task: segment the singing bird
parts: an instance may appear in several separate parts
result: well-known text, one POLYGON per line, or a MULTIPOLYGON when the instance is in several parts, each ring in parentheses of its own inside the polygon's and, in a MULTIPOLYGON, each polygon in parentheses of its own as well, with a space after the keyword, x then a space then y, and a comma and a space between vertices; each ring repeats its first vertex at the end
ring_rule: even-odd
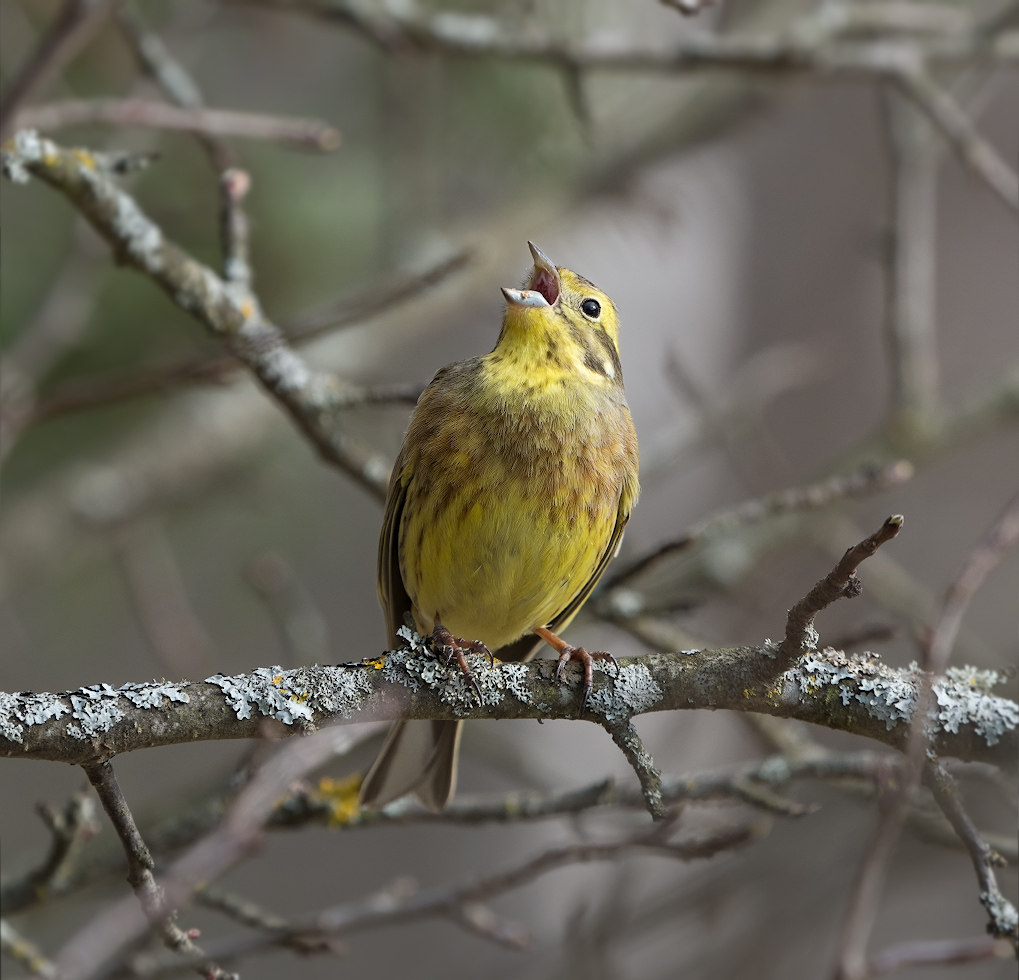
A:
MULTIPOLYGON (((559 654, 558 679, 569 660, 581 660, 585 675, 584 702, 592 686, 592 660, 609 656, 571 647, 557 635, 571 622, 615 555, 639 491, 637 438, 624 394, 618 343, 619 321, 612 300, 582 276, 554 264, 530 242, 534 265, 524 289, 502 288, 507 305, 497 344, 490 354, 450 364, 438 372, 417 403, 391 477, 378 554, 378 591, 392 649, 408 611, 422 636, 431 634, 433 649, 456 661, 472 681, 465 651, 491 652, 501 661, 527 661, 545 641, 559 654)), ((412 791, 430 811, 444 809, 455 789, 461 721, 398 720, 361 787, 360 804, 377 808, 412 791)))

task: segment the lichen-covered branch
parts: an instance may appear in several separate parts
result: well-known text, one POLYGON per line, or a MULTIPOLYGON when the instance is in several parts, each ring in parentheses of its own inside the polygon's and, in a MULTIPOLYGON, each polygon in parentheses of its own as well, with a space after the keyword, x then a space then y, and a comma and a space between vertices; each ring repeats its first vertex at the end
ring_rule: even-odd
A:
MULTIPOLYGON (((488 664, 483 657, 469 657, 482 694, 480 703, 458 670, 446 667, 419 637, 410 634, 411 647, 358 663, 283 670, 274 666, 235 676, 216 675, 201 682, 98 685, 60 694, 0 694, 0 755, 88 764, 141 748, 206 740, 257 737, 262 718, 277 719, 289 733, 305 732, 324 723, 405 718, 451 719, 576 719, 583 693, 579 670, 569 668, 567 686, 555 683, 553 661, 488 664)), ((597 666, 586 718, 613 723, 653 710, 726 709, 795 718, 869 737, 899 749, 905 744, 922 675, 918 667, 902 670, 886 666, 873 654, 851 656, 829 649, 809 653, 776 678, 774 668, 776 643, 645 656, 597 666)), ((935 699, 927 721, 937 753, 1014 768, 1018 747, 1019 705, 990 692, 1004 678, 994 672, 955 667, 934 685, 935 699)))
POLYGON ((336 400, 343 398, 345 385, 336 375, 313 372, 288 344, 280 329, 265 318, 255 297, 242 283, 227 282, 166 239, 161 229, 144 214, 133 199, 117 187, 104 158, 84 150, 68 150, 29 131, 21 131, 5 146, 2 163, 5 175, 20 183, 35 175, 66 195, 111 247, 117 260, 143 273, 163 289, 178 306, 195 317, 245 365, 280 406, 284 408, 324 458, 347 473, 376 497, 384 497, 389 469, 387 462, 335 425, 336 400))

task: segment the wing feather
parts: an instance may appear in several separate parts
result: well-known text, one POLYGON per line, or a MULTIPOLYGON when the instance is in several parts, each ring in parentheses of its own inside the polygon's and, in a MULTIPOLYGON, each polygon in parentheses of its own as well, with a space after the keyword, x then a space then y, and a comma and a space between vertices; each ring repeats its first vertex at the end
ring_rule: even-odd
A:
POLYGON ((399 548, 400 524, 406 500, 409 481, 404 475, 405 463, 402 450, 394 466, 389 488, 379 546, 377 566, 377 585, 379 602, 382 607, 386 624, 389 648, 394 649, 399 645, 397 631, 404 623, 404 615, 412 609, 412 603, 406 591, 400 569, 399 548))

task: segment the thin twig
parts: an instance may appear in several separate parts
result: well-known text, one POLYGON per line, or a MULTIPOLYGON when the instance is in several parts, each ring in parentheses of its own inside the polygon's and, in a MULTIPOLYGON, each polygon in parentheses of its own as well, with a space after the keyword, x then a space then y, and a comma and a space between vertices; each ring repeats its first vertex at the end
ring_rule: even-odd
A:
POLYGON ((876 532, 853 547, 849 548, 833 570, 790 610, 787 619, 784 639, 776 654, 778 670, 783 670, 804 653, 816 647, 817 634, 813 624, 817 614, 840 598, 850 598, 860 595, 862 587, 856 574, 860 564, 875 553, 882 545, 896 537, 903 525, 902 515, 891 515, 876 532))
POLYGON ((999 562, 1007 550, 1019 541, 1019 493, 1017 493, 977 546, 970 554, 947 592, 939 619, 935 626, 926 652, 925 667, 934 677, 944 673, 964 615, 973 596, 980 587, 987 575, 999 562))
POLYGON ((963 806, 957 783, 937 759, 930 759, 924 769, 924 781, 930 788, 936 801, 970 854, 979 885, 979 898, 989 917, 988 932, 995 937, 1009 939, 1015 947, 1019 942, 1019 916, 1016 909, 1001 893, 994 871, 995 866, 1003 866, 1005 862, 982 838, 963 806))
MULTIPOLYGON (((343 734, 327 728, 303 739, 294 740, 275 753, 240 792, 220 824, 177 860, 158 883, 151 877, 151 860, 132 819, 122 834, 129 863, 144 884, 146 901, 165 919, 167 909, 181 909, 192 901, 197 888, 214 881, 249 853, 256 844, 263 824, 280 796, 292 781, 334 755, 336 743, 344 744, 343 734)), ((67 942, 55 960, 66 975, 61 980, 86 980, 117 955, 121 949, 146 931, 147 922, 130 902, 120 901, 100 912, 67 942)), ((122 805, 118 789, 109 791, 111 818, 123 822, 127 804, 122 805)), ((200 970, 211 968, 204 953, 192 953, 200 970)), ((102 768, 106 763, 91 768, 97 773, 97 790, 104 784, 102 768)))
POLYGON ((66 0, 25 64, 7 84, 0 105, 0 141, 6 140, 14 128, 15 118, 21 106, 38 95, 92 39, 123 0, 66 0))
POLYGON ((71 889, 82 850, 87 842, 99 831, 94 800, 89 792, 77 792, 71 797, 61 812, 45 804, 39 804, 36 809, 52 835, 49 853, 40 866, 14 882, 5 883, 0 908, 4 914, 11 914, 30 904, 45 900, 50 897, 64 894, 71 889))
MULTIPOLYGON (((225 973, 214 963, 208 960, 189 935, 176 924, 176 910, 167 904, 163 890, 157 883, 153 874, 154 864, 150 853, 138 830, 132 814, 109 762, 83 767, 116 831, 123 845, 128 867, 128 880, 150 924, 157 928, 164 944, 179 955, 201 960, 195 971, 209 980, 240 980, 234 975, 225 973)), ((69 967, 73 969, 78 966, 73 957, 62 955, 58 960, 62 972, 69 967)))
POLYGON ((663 803, 661 774, 639 736, 629 718, 616 720, 606 718, 603 724, 615 743, 620 749, 637 775, 646 806, 655 821, 662 820, 668 813, 663 803))
POLYGON ((196 134, 249 139, 292 144, 307 149, 329 152, 339 147, 341 140, 339 131, 321 120, 276 116, 242 111, 197 107, 184 107, 151 100, 137 98, 126 99, 66 100, 31 106, 20 111, 15 119, 15 129, 34 129, 47 132, 75 126, 104 125, 126 128, 143 128, 173 130, 196 134))
POLYGON ((939 369, 935 332, 936 223, 939 149, 929 120, 896 89, 885 91, 886 130, 893 163, 893 198, 890 252, 888 263, 887 337, 890 347, 894 381, 892 417, 888 425, 910 431, 934 428, 939 420, 939 369))
MULTIPOLYGON (((24 424, 34 424, 69 413, 103 406, 132 398, 170 391, 186 386, 225 383, 244 366, 233 356, 217 354, 110 375, 70 381, 40 398, 24 424)), ((292 344, 302 344, 332 330, 357 326, 418 297, 466 267, 472 259, 472 250, 463 249, 417 273, 407 275, 328 305, 293 317, 283 323, 282 328, 292 344)), ((348 385, 338 407, 393 403, 414 404, 424 387, 419 383, 395 383, 363 387, 348 385)))
POLYGON ((1011 955, 1011 950, 1008 944, 987 936, 964 939, 926 940, 904 942, 886 948, 872 958, 869 967, 869 977, 878 976, 914 966, 939 966, 977 962, 989 959, 1001 959, 1011 955))
POLYGON ((1019 176, 998 153, 994 146, 980 135, 969 116, 948 92, 939 86, 928 72, 918 67, 898 72, 892 79, 902 90, 929 118, 941 131, 963 164, 978 177, 1013 211, 1019 212, 1019 176))
POLYGON ((628 585, 666 559, 703 541, 733 534, 746 525, 781 516, 827 507, 844 499, 854 499, 901 485, 912 477, 915 468, 904 459, 879 467, 864 466, 850 474, 833 476, 814 484, 771 492, 716 513, 694 525, 679 538, 668 542, 611 578, 604 588, 603 605, 611 609, 614 590, 628 585))
MULTIPOLYGON (((289 944, 301 938, 339 936, 353 932, 443 916, 476 932, 476 922, 464 922, 464 910, 522 886, 547 873, 577 863, 614 860, 631 851, 650 851, 686 861, 708 858, 720 852, 736 849, 766 834, 771 824, 763 818, 757 822, 724 829, 708 836, 672 841, 660 834, 658 824, 653 832, 612 842, 571 844, 554 847, 507 870, 487 875, 466 884, 448 885, 417 891, 406 886, 390 888, 360 901, 329 908, 293 924, 291 930, 275 935, 266 932, 224 941, 210 948, 221 961, 229 961, 281 943, 289 944)), ((497 938, 489 933, 485 938, 497 938)))

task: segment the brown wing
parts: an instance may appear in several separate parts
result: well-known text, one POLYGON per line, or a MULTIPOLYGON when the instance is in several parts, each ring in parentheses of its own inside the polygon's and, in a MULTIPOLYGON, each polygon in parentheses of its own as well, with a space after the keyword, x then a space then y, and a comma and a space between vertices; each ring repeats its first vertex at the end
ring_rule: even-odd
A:
MULTIPOLYGON (((583 588, 564 610, 557 615, 547 626, 552 632, 557 634, 568 626, 599 581, 618 550, 629 516, 629 509, 625 510, 621 499, 614 528, 604 551, 593 573, 583 588)), ((530 659, 543 641, 531 633, 493 652, 497 658, 504 661, 525 661, 530 659)))
POLYGON ((379 543, 377 566, 377 585, 379 601, 382 607, 386 624, 389 648, 394 649, 399 645, 397 631, 404 623, 404 615, 412 609, 412 603, 404 587, 399 560, 399 541, 400 525, 407 494, 407 485, 402 478, 404 466, 404 455, 402 450, 394 465, 388 493, 385 513, 379 543))

